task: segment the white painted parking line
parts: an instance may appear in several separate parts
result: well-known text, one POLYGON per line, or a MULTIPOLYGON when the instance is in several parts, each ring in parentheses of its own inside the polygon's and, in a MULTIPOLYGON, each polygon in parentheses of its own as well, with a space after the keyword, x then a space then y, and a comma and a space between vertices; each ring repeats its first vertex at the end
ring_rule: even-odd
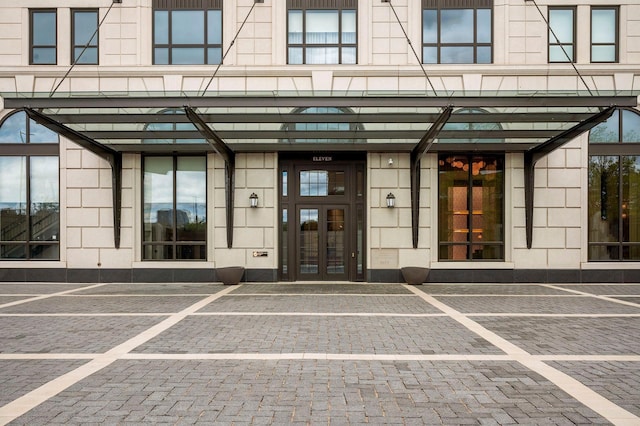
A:
POLYGON ((406 314, 402 313, 374 313, 334 312, 321 312, 317 313, 309 312, 200 312, 192 314, 194 316, 260 316, 264 317, 269 316, 296 316, 319 317, 419 317, 443 317, 448 315, 441 313, 406 314))
MULTIPOLYGON (((639 307, 640 309, 640 303, 634 303, 629 301, 621 300, 606 296, 592 294, 590 293, 577 290, 570 289, 569 291, 576 294, 584 296, 589 296, 598 299, 616 303, 628 306, 639 307)), ((553 285, 547 284, 546 287, 550 288, 559 289, 563 288, 553 285)))
POLYGON ((11 302, 0 305, 0 308, 4 308, 8 307, 22 304, 34 301, 45 299, 56 296, 61 296, 78 291, 83 290, 97 288, 107 284, 103 283, 101 284, 97 284, 89 286, 85 286, 60 292, 32 297, 25 299, 11 302))
POLYGON ((96 373, 114 362, 127 353, 161 333, 208 304, 234 289, 233 287, 229 287, 190 306, 175 314, 119 345, 104 353, 97 356, 87 363, 47 383, 0 408, 0 425, 3 425, 19 417, 38 405, 92 374, 96 373))
POLYGON ((583 404, 599 414, 614 424, 623 426, 640 424, 640 417, 635 415, 610 401, 572 377, 546 364, 536 357, 484 327, 467 316, 419 290, 410 286, 405 286, 428 303, 447 313, 450 317, 503 351, 513 359, 533 371, 541 375, 583 404))

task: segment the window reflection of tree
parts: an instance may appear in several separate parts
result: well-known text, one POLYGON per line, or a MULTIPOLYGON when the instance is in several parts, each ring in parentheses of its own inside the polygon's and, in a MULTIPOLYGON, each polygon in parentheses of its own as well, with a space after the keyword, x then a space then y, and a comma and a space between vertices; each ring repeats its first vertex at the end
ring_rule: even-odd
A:
POLYGON ((589 159, 588 182, 589 199, 588 206, 588 239, 589 243, 588 260, 640 260, 640 155, 628 155, 629 148, 622 149, 622 143, 640 143, 640 115, 633 109, 619 109, 606 121, 593 128, 588 136, 590 144, 610 144, 611 155, 591 155, 589 159))

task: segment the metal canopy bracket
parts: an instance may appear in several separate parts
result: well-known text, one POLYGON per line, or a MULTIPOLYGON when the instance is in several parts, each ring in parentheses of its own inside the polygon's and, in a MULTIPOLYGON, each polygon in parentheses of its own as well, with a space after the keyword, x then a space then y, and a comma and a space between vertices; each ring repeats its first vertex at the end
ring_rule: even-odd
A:
POLYGON ((412 231, 412 238, 413 248, 418 248, 419 221, 420 189, 421 157, 430 149, 438 135, 452 114, 453 106, 447 106, 424 135, 412 150, 410 156, 411 203, 412 231))
POLYGON ((30 119, 47 128, 69 139, 75 143, 104 159, 110 164, 112 171, 112 189, 113 209, 114 231, 114 245, 116 249, 120 249, 121 227, 122 173, 122 154, 68 127, 37 111, 30 108, 23 108, 30 119))
POLYGON ((225 190, 226 212, 227 244, 227 248, 232 248, 233 242, 234 216, 234 201, 235 179, 235 154, 217 134, 202 119, 191 107, 185 105, 184 109, 187 116, 200 133, 220 156, 225 160, 225 190))
POLYGON ((529 150, 524 153, 524 176, 525 198, 525 211, 526 241, 528 250, 532 248, 533 226, 534 200, 535 178, 535 165, 540 159, 559 148, 578 136, 610 118, 617 107, 613 106, 603 110, 553 138, 529 150))

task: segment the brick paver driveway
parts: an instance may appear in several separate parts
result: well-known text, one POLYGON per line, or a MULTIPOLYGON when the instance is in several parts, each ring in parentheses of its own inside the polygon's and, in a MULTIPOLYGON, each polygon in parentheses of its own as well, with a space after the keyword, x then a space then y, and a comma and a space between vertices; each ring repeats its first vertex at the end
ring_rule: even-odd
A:
POLYGON ((0 283, 0 424, 338 424, 524 424, 528 425, 615 424, 640 425, 640 284, 612 285, 485 284, 479 285, 439 284, 408 286, 397 284, 245 284, 238 286, 191 284, 54 284, 0 283))

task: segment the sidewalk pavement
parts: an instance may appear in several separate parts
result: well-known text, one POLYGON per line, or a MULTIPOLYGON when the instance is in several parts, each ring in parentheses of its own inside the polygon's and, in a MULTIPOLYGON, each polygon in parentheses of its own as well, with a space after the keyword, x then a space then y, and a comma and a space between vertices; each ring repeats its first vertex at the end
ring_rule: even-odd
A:
POLYGON ((227 424, 232 425, 291 424, 506 425, 511 424, 544 425, 602 424, 640 425, 640 284, 436 284, 422 285, 334 283, 269 283, 226 286, 215 284, 108 284, 0 283, 0 424, 32 425, 57 424, 227 424))

